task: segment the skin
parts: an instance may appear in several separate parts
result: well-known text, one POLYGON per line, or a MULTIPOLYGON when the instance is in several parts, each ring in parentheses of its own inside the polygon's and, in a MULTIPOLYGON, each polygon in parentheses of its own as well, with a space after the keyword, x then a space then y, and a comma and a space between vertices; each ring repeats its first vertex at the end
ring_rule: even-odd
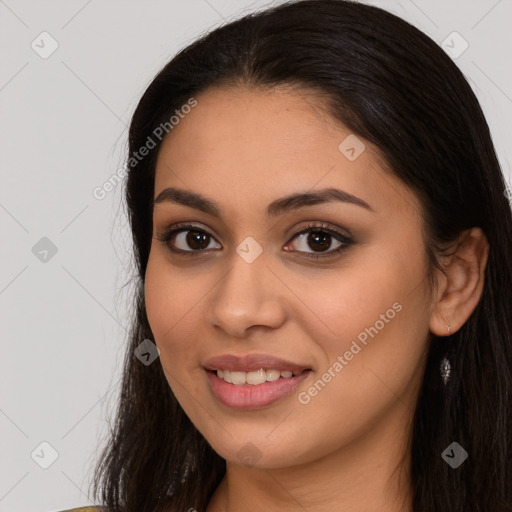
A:
MULTIPOLYGON (((170 186, 200 193, 222 206, 221 219, 173 202, 158 203, 154 209, 154 233, 144 285, 147 313, 169 385, 189 418, 217 452, 227 461, 227 473, 210 501, 207 511, 267 510, 319 512, 332 509, 347 512, 412 511, 409 473, 411 424, 424 368, 430 333, 445 337, 449 321, 452 334, 464 324, 481 297, 488 246, 485 236, 477 227, 463 234, 458 252, 442 261, 448 274, 436 273, 436 290, 429 290, 420 204, 415 194, 384 169, 375 147, 359 137, 367 148, 352 162, 337 147, 352 132, 327 116, 314 94, 282 87, 265 92, 241 87, 209 89, 196 97, 198 104, 173 130, 163 143, 157 160, 154 197, 170 186), (212 356, 263 352, 308 365, 314 371, 296 392, 269 406, 248 412, 222 406, 211 392, 202 364, 212 356), (333 202, 306 206, 269 220, 263 214, 269 202, 292 193, 328 188, 340 188, 368 202, 373 212, 351 203, 333 202), (397 302, 403 307, 306 405, 299 402, 297 393, 307 391, 367 327, 373 326, 397 302), (205 240, 210 252, 195 256, 174 253, 156 237, 174 223, 190 221, 213 236, 205 240), (318 259, 307 257, 320 251, 304 237, 294 237, 310 223, 322 222, 352 237, 355 243, 339 254, 318 259), (264 251, 250 264, 235 250, 250 235, 264 251), (250 441, 258 456, 247 466, 239 455, 250 441)), ((185 232, 174 239, 174 246, 186 251, 199 250, 185 243, 185 232)), ((340 245, 334 237, 327 239, 327 252, 340 245)))

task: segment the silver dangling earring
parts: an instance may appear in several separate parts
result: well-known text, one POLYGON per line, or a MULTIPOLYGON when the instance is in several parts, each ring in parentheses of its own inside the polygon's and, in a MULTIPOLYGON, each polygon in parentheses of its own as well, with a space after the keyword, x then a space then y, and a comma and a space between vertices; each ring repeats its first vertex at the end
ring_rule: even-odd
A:
MULTIPOLYGON (((440 365, 440 371, 441 377, 445 386, 446 386, 447 383, 450 377, 451 369, 451 365, 449 361, 446 357, 443 357, 443 358, 440 365)), ((449 333, 451 329, 451 327, 450 322, 448 322, 447 329, 449 333)))

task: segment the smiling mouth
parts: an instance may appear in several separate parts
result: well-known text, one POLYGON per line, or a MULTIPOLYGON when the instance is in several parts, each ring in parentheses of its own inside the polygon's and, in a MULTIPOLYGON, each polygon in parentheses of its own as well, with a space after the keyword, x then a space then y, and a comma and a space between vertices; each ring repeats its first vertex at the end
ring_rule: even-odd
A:
POLYGON ((265 369, 261 369, 247 372, 243 371, 234 371, 218 369, 211 371, 220 379, 227 383, 235 385, 250 385, 254 386, 262 384, 266 382, 272 382, 281 379, 289 379, 301 375, 302 373, 311 371, 310 369, 306 369, 298 371, 281 371, 274 369, 265 369))

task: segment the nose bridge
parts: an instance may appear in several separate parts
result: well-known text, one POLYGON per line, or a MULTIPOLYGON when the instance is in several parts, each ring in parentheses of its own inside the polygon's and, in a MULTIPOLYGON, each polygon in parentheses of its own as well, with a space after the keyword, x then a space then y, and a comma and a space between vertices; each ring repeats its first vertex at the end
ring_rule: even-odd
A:
POLYGON ((275 286, 271 281, 276 279, 267 267, 268 260, 260 244, 249 237, 239 244, 231 256, 229 265, 230 269, 218 285, 210 303, 210 322, 220 327, 233 336, 241 336, 252 325, 268 326, 275 328, 283 320, 283 312, 275 286))

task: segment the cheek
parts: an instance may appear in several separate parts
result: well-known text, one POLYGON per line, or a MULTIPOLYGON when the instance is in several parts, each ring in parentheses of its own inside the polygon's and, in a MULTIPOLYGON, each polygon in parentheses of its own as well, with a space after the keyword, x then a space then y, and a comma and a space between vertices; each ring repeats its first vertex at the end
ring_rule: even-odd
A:
POLYGON ((191 284, 190 277, 185 278, 185 273, 177 271, 172 272, 164 255, 152 253, 149 258, 145 279, 145 300, 147 316, 156 344, 160 351, 160 361, 168 383, 178 401, 190 417, 196 418, 198 414, 196 400, 191 398, 198 395, 200 387, 200 379, 204 379, 203 372, 198 370, 196 359, 200 342, 197 335, 199 307, 197 307, 204 293, 199 287, 191 284))
POLYGON ((416 260, 411 253, 395 254, 391 249, 387 258, 381 258, 378 253, 367 252, 366 260, 350 266, 350 270, 329 280, 329 287, 308 285, 304 296, 314 304, 320 305, 315 312, 319 320, 315 324, 322 329, 315 334, 311 325, 310 335, 323 353, 323 365, 300 399, 302 404, 319 417, 327 411, 334 423, 348 433, 354 425, 363 425, 369 423, 400 397, 405 397, 404 402, 412 401, 420 371, 428 334, 428 307, 421 253, 416 260), (331 408, 334 403, 340 404, 339 408, 331 408))
POLYGON ((151 329, 156 339, 157 344, 161 342, 166 329, 172 325, 172 318, 174 311, 175 302, 172 296, 173 287, 169 276, 164 270, 164 266, 154 254, 153 249, 150 254, 146 271, 144 288, 146 312, 151 329))
POLYGON ((407 287, 410 277, 400 277, 401 270, 399 264, 394 265, 377 260, 373 262, 368 261, 350 265, 350 271, 343 271, 324 276, 321 281, 314 279, 304 281, 301 294, 307 304, 311 304, 313 324, 309 326, 311 339, 316 340, 331 362, 350 349, 355 339, 363 348, 368 340, 379 337, 384 333, 390 331, 390 325, 400 323, 408 289, 407 287))
POLYGON ((191 345, 197 337, 193 334, 197 330, 199 309, 198 305, 204 292, 190 280, 189 274, 178 271, 172 271, 164 256, 151 252, 148 263, 145 279, 145 302, 148 319, 155 341, 161 352, 162 363, 170 365, 179 366, 185 356, 193 353, 191 345), (172 358, 168 357, 172 352, 172 358))

